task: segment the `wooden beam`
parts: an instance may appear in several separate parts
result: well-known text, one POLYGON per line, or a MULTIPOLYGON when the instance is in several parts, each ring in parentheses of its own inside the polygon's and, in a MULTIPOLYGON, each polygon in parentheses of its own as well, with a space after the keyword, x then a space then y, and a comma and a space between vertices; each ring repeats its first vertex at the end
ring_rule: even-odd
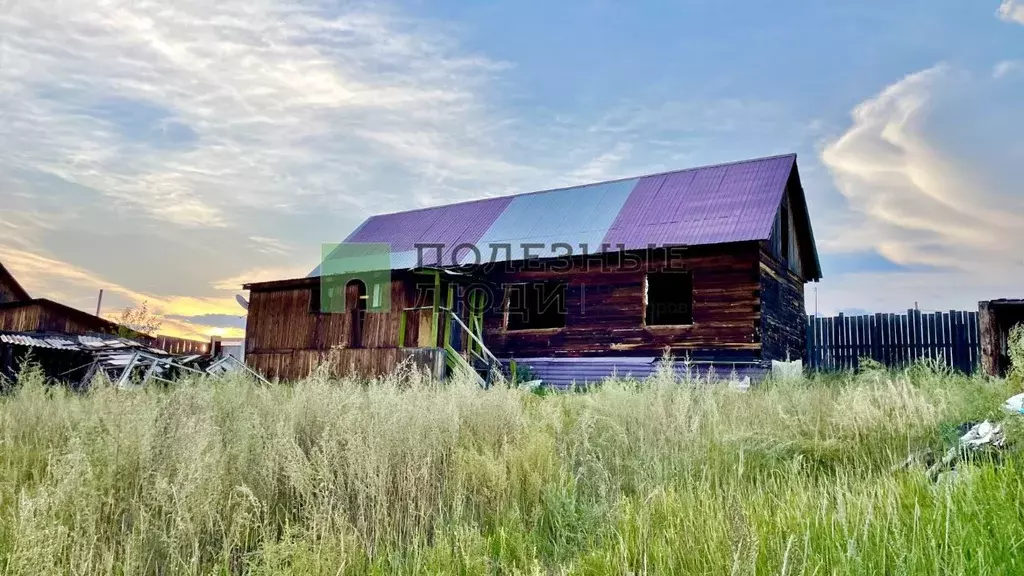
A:
POLYGON ((1000 350, 998 329, 995 315, 988 301, 979 302, 978 324, 981 353, 981 366, 984 374, 994 377, 999 377, 999 358, 1000 350))
MULTIPOLYGON (((447 293, 446 308, 447 309, 446 316, 456 314, 453 307, 454 303, 454 285, 449 284, 447 293)), ((446 317, 444 327, 444 348, 450 348, 451 338, 451 319, 446 317)))
POLYGON ((434 284, 432 310, 432 330, 430 343, 432 347, 438 347, 438 329, 440 300, 441 282, 440 271, 433 271, 434 279, 434 284))

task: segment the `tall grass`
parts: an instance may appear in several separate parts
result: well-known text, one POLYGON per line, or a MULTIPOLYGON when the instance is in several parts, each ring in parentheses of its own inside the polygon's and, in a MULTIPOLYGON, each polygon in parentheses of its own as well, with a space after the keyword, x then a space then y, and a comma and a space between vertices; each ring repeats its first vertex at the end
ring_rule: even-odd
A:
POLYGON ((934 484, 920 467, 898 468, 911 452, 948 445, 959 423, 995 416, 1013 384, 968 378, 919 366, 897 373, 874 370, 854 376, 770 384, 744 393, 713 385, 677 381, 665 372, 646 382, 614 381, 586 394, 537 395, 510 389, 481 390, 469 382, 441 385, 411 373, 368 383, 316 375, 293 386, 260 387, 240 377, 187 380, 169 389, 124 392, 101 386, 83 395, 44 386, 38 373, 23 374, 14 393, 0 399, 0 572, 7 574, 938 574, 1024 573, 1024 459, 1012 454, 1001 462, 977 462, 934 484))

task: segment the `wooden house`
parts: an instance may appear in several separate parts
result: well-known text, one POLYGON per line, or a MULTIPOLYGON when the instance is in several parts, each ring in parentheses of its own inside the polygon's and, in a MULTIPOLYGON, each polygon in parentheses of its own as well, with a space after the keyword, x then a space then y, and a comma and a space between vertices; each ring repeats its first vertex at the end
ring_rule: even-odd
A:
POLYGON ((555 384, 598 380, 611 374, 644 376, 652 372, 666 350, 679 360, 679 369, 758 373, 773 359, 801 358, 805 352, 804 284, 822 276, 795 155, 786 155, 553 190, 493 198, 370 217, 338 247, 385 246, 389 255, 384 265, 366 267, 391 271, 384 278, 377 272, 370 280, 328 272, 329 258, 306 278, 247 284, 250 295, 245 357, 250 366, 270 376, 291 379, 303 377, 333 349, 338 371, 367 375, 387 372, 404 360, 435 369, 498 364, 528 366, 535 376, 555 384))

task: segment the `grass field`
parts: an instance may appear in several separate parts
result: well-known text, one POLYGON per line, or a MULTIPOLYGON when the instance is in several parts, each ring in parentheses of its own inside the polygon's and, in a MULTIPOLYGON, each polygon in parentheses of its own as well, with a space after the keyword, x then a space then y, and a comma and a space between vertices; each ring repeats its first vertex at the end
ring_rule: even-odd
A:
POLYGON ((185 382, 173 389, 124 392, 102 387, 82 396, 43 386, 38 375, 23 375, 17 391, 0 399, 0 571, 5 574, 1013 574, 1024 573, 1024 456, 977 462, 933 483, 921 467, 893 470, 911 454, 929 446, 941 452, 955 440, 959 423, 991 417, 1006 418, 999 407, 1020 383, 971 379, 918 366, 902 372, 868 371, 859 375, 766 385, 747 393, 659 376, 645 383, 614 381, 591 393, 540 395, 506 388, 484 392, 465 382, 442 386, 408 375, 369 385, 315 376, 294 386, 264 388, 238 378, 185 382))

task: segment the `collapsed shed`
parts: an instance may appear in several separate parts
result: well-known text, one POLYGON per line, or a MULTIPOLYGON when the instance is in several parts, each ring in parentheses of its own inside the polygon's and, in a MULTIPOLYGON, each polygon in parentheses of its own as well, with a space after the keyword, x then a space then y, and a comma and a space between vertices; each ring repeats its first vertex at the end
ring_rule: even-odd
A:
POLYGON ((370 217, 305 278, 246 284, 250 293, 245 356, 251 368, 286 380, 303 377, 333 350, 340 373, 379 375, 406 361, 435 371, 473 367, 483 376, 513 361, 547 382, 558 384, 599 380, 612 374, 644 376, 653 371, 664 350, 688 361, 679 368, 761 374, 772 360, 798 359, 805 355, 804 283, 821 279, 820 265, 795 155, 785 155, 574 187, 474 201, 370 217), (384 260, 352 257, 383 246, 384 260))
POLYGON ((13 382, 24 367, 30 363, 37 366, 48 380, 63 383, 77 389, 87 388, 97 376, 101 374, 121 388, 141 386, 151 382, 171 383, 175 378, 189 374, 203 374, 218 375, 240 370, 265 383, 264 379, 232 355, 186 354, 175 354, 131 340, 112 336, 0 332, 0 377, 13 382))

